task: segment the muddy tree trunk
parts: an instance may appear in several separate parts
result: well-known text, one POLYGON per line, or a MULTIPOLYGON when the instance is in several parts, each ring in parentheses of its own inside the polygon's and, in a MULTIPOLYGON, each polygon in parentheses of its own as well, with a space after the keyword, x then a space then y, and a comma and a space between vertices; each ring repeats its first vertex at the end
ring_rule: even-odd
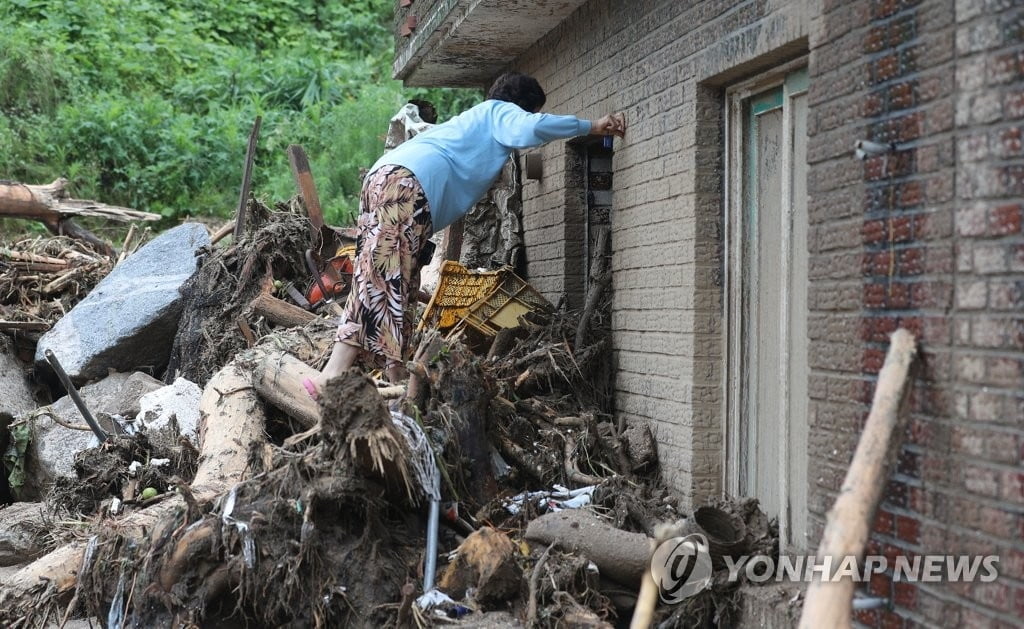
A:
MULTIPOLYGON (((199 467, 191 485, 191 494, 200 502, 212 500, 241 480, 247 465, 248 450, 251 442, 265 440, 263 428, 265 421, 261 403, 247 375, 231 363, 212 378, 205 388, 200 403, 202 419, 199 467)), ((69 597, 77 582, 77 576, 82 566, 86 541, 76 541, 55 550, 23 568, 11 576, 0 591, 0 624, 8 626, 19 618, 37 611, 34 604, 69 597)), ((186 506, 185 500, 179 495, 120 519, 107 520, 103 527, 119 531, 131 537, 141 538, 151 532, 159 521, 186 506)))
POLYGON ((454 427, 455 443, 450 445, 458 448, 462 457, 467 461, 470 469, 466 477, 473 479, 472 486, 466 488, 474 504, 482 506, 496 496, 499 490, 491 461, 491 443, 488 435, 489 425, 489 404, 495 393, 476 360, 467 350, 453 351, 431 386, 435 393, 435 398, 443 403, 438 411, 449 417, 454 427))

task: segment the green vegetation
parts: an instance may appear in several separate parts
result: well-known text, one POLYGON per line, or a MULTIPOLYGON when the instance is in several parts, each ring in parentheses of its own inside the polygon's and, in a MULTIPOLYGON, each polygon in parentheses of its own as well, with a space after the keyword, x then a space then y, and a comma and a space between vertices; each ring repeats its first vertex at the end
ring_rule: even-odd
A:
POLYGON ((425 98, 434 102, 443 120, 480 99, 478 92, 446 90, 406 90, 389 76, 394 45, 389 28, 393 0, 2 0, 6 8, 0 14, 0 178, 41 184, 63 175, 72 180, 75 196, 161 213, 170 221, 191 215, 229 216, 235 208, 248 133, 256 115, 264 117, 252 186, 257 195, 270 200, 285 199, 296 193, 285 153, 288 144, 299 143, 307 150, 327 219, 340 224, 350 218, 357 204, 359 168, 368 166, 380 155, 389 117, 409 98, 425 98))

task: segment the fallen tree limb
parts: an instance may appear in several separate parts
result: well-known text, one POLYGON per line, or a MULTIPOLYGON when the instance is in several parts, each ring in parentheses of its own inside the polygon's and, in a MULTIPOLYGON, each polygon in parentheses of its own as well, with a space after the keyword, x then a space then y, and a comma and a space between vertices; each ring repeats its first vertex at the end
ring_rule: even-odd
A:
POLYGON ((85 200, 71 198, 67 191, 68 179, 61 178, 44 185, 30 185, 11 181, 0 182, 0 217, 21 218, 42 222, 51 233, 84 240, 99 246, 108 254, 113 252, 109 244, 75 223, 71 218, 79 216, 95 217, 119 221, 131 221, 136 220, 153 221, 161 219, 159 215, 147 212, 85 200))
MULTIPOLYGON (((817 554, 819 562, 826 557, 831 557, 834 571, 846 557, 861 557, 866 546, 876 508, 885 485, 887 470, 893 451, 900 406, 904 396, 910 366, 916 354, 915 339, 906 329, 898 329, 892 334, 885 362, 880 372, 870 413, 836 501, 827 516, 826 526, 817 554)), ((809 585, 799 627, 803 629, 815 629, 821 627, 851 628, 852 604, 855 584, 851 577, 833 580, 827 577, 813 581, 809 585)))
POLYGON ((254 313, 262 316, 273 323, 289 327, 301 326, 313 319, 316 315, 299 307, 274 297, 267 293, 260 293, 251 303, 251 307, 254 313))
POLYGON ((298 359, 284 352, 263 352, 257 351, 251 360, 246 361, 246 367, 252 370, 252 383, 261 397, 296 420, 305 428, 311 428, 319 422, 320 414, 316 401, 311 398, 303 385, 303 379, 316 377, 318 372, 298 359))
MULTIPOLYGON (((234 364, 229 364, 213 377, 204 390, 200 403, 202 420, 199 467, 191 485, 191 492, 198 501, 211 501, 241 480, 247 465, 248 448, 252 442, 264 440, 264 416, 260 402, 247 376, 234 364)), ((40 612, 36 604, 66 599, 76 585, 87 541, 80 540, 61 547, 19 570, 6 581, 0 591, 0 623, 9 626, 16 620, 40 612)), ((158 522, 187 506, 180 495, 118 519, 114 518, 104 521, 104 527, 135 539, 142 539, 158 522)))
POLYGON ((597 565, 602 574, 622 584, 636 588, 640 585, 642 576, 648 567, 650 554, 649 538, 643 534, 627 532, 605 523, 592 513, 584 509, 578 509, 545 514, 529 523, 525 535, 527 540, 549 544, 553 543, 566 550, 573 552, 580 552, 597 565))

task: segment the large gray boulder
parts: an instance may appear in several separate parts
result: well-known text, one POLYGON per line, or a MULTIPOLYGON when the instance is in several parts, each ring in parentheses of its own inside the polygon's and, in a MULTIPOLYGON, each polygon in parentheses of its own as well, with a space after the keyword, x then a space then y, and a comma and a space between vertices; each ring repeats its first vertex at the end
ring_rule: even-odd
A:
MULTIPOLYGON (((80 451, 99 444, 92 431, 71 429, 60 424, 84 427, 88 425, 69 396, 65 396, 55 402, 47 409, 42 409, 31 418, 31 439, 28 447, 25 485, 18 493, 23 499, 33 497, 42 499, 52 482, 60 477, 75 478, 74 463, 75 455, 80 451)), ((141 410, 140 400, 147 394, 165 387, 162 382, 144 373, 113 373, 101 381, 82 387, 79 392, 87 408, 99 420, 104 415, 117 415, 127 418, 133 417, 141 410)), ((103 427, 110 431, 112 427, 107 422, 103 427)))
POLYGON ((44 504, 32 502, 17 502, 5 507, 0 506, 0 566, 9 566, 27 563, 43 554, 44 550, 43 543, 47 519, 44 504))
MULTIPOLYGON (((6 427, 5 421, 9 421, 20 414, 33 410, 37 406, 27 380, 25 367, 14 355, 13 345, 6 336, 0 333, 0 430, 6 427)), ((0 444, 4 439, 0 438, 0 444)))
POLYGON ((73 380, 84 381, 105 376, 109 370, 126 371, 145 369, 155 372, 166 366, 182 306, 179 288, 197 269, 196 251, 210 242, 206 227, 197 223, 186 223, 165 232, 122 262, 50 330, 39 341, 35 358, 37 365, 45 366, 45 350, 52 349, 65 370, 73 380))

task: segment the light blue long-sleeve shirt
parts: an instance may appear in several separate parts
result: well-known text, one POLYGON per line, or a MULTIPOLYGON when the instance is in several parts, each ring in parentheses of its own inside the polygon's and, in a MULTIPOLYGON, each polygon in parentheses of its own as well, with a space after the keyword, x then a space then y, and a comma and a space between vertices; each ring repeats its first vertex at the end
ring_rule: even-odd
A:
POLYGON ((382 156, 371 168, 371 172, 381 166, 391 164, 406 167, 414 174, 422 186, 429 205, 433 229, 440 230, 460 218, 485 195, 514 149, 534 148, 553 140, 569 138, 590 133, 591 121, 569 116, 528 113, 514 103, 488 99, 453 118, 414 137, 382 156))

